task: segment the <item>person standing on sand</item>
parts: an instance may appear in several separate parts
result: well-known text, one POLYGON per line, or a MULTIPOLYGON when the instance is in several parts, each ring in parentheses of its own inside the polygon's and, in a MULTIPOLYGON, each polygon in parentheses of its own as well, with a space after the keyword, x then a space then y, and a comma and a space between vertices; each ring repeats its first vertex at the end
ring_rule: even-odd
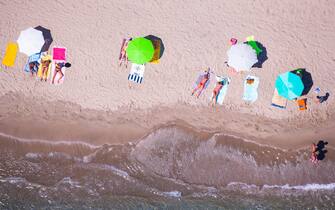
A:
POLYGON ((323 96, 316 95, 318 96, 316 96, 317 102, 321 104, 322 103, 328 100, 328 98, 330 94, 328 92, 323 96))
POLYGON ((193 88, 195 89, 193 90, 191 95, 193 96, 196 91, 198 91, 197 97, 198 99, 200 95, 205 87, 207 82, 208 82, 210 75, 210 69, 208 66, 208 70, 205 71, 203 76, 201 80, 197 86, 198 87, 193 88))
POLYGON ((318 150, 317 146, 314 142, 311 147, 312 151, 311 158, 311 162, 315 164, 319 163, 318 162, 317 154, 316 153, 318 150))

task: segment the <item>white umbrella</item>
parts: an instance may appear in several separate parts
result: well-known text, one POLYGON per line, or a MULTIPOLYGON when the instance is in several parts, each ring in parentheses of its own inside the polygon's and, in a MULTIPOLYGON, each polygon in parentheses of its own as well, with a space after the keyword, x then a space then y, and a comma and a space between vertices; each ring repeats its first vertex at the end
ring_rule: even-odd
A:
POLYGON ((240 43, 241 44, 236 44, 231 47, 227 52, 228 58, 228 65, 232 67, 237 71, 249 71, 254 64, 258 62, 257 57, 256 51, 250 46, 248 44, 240 43))
POLYGON ((19 37, 17 41, 19 47, 19 51, 29 56, 40 52, 42 47, 44 44, 45 43, 44 38, 42 32, 31 27, 27 29, 22 31, 21 30, 19 37))

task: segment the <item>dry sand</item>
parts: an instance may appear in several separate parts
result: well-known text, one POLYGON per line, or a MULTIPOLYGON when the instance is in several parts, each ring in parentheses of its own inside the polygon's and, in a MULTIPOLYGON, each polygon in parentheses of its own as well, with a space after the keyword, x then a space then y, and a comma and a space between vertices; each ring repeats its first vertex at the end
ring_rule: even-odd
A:
POLYGON ((334 143, 334 91, 335 41, 335 26, 334 2, 325 0, 305 1, 247 1, 137 1, 81 1, 77 0, 65 1, 58 0, 46 2, 41 0, 13 0, 0 2, 0 47, 2 56, 7 42, 16 40, 20 31, 28 27, 41 25, 51 30, 54 40, 52 45, 65 46, 68 50, 68 59, 72 65, 62 86, 54 86, 38 81, 22 71, 27 58, 24 54, 19 54, 14 68, 0 71, 0 132, 30 139, 73 140, 84 140, 94 144, 125 142, 138 139, 157 127, 169 124, 176 124, 207 132, 222 132, 232 134, 263 143, 289 148, 306 146, 322 138, 334 143), (228 75, 224 62, 227 60, 228 41, 232 36, 242 41, 249 35, 253 36, 266 47, 268 58, 261 69, 256 68, 249 72, 233 77, 223 106, 213 108, 208 105, 214 82, 198 100, 190 95, 193 84, 199 71, 211 66, 217 74, 228 75), (296 68, 304 68, 312 74, 314 85, 330 92, 331 96, 326 103, 319 105, 312 103, 313 94, 309 94, 308 111, 299 111, 295 103, 290 102, 286 110, 280 110, 270 106, 276 76, 280 73, 296 68), (151 34, 156 35, 164 41, 165 52, 159 64, 147 64, 144 83, 129 90, 127 78, 129 70, 124 67, 118 67, 119 49, 123 38, 143 36, 151 34), (243 81, 247 74, 260 76, 259 97, 254 104, 246 105, 242 99, 243 81))

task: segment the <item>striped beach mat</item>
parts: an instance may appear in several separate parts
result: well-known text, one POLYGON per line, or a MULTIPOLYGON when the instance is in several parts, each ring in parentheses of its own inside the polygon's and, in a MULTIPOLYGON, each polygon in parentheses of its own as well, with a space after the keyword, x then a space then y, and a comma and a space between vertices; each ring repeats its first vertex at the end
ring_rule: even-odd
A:
POLYGON ((143 64, 135 64, 133 63, 129 74, 128 76, 128 80, 132 81, 136 83, 140 83, 139 84, 143 82, 144 73, 145 69, 145 65, 143 64))

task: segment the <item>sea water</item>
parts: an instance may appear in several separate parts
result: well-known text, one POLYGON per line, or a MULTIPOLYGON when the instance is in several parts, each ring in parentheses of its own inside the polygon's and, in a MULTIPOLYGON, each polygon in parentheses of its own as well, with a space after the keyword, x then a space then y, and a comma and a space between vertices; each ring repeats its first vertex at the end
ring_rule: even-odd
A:
MULTIPOLYGON (((234 137, 217 134, 205 139, 192 132, 176 127, 167 127, 158 129, 144 138, 130 144, 93 146, 85 143, 77 142, 52 142, 37 140, 26 140, 3 135, 0 139, 0 209, 335 209, 335 171, 333 161, 330 155, 317 166, 310 163, 307 149, 296 151, 285 151, 275 148, 259 145, 234 137)), ((334 151, 328 149, 329 155, 334 151)))

